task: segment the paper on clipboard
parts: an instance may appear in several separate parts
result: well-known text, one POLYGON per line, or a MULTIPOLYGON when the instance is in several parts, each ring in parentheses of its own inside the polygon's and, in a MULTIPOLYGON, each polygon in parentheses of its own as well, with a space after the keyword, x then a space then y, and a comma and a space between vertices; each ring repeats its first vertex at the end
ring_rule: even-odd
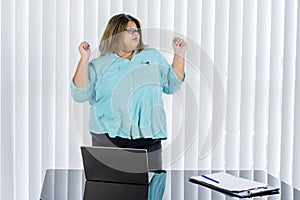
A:
POLYGON ((206 183, 206 184, 214 186, 221 189, 229 191, 234 192, 248 191, 253 189, 264 188, 268 187, 268 185, 263 183, 258 182, 234 176, 224 172, 219 172, 221 173, 216 173, 203 176, 194 176, 189 178, 192 180, 198 182, 206 183))

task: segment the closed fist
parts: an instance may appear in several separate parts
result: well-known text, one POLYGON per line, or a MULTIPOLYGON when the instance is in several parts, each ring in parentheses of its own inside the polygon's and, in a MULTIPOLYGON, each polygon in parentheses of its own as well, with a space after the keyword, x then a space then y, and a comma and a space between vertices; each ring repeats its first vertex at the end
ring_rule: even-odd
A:
POLYGON ((187 46, 188 46, 186 41, 179 37, 175 37, 172 42, 173 47, 175 54, 182 56, 184 56, 185 52, 186 54, 187 46))
POLYGON ((89 43, 85 41, 83 41, 79 46, 78 48, 82 58, 89 58, 91 54, 91 51, 89 43))

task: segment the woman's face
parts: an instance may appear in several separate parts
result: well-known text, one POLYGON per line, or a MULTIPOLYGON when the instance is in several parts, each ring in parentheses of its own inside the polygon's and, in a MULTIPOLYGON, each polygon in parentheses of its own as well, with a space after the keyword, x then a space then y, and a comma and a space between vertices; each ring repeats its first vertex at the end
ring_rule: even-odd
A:
POLYGON ((123 33, 123 40, 122 51, 127 52, 134 51, 137 47, 139 43, 140 39, 140 35, 136 25, 135 22, 131 21, 129 21, 127 25, 126 29, 123 33))

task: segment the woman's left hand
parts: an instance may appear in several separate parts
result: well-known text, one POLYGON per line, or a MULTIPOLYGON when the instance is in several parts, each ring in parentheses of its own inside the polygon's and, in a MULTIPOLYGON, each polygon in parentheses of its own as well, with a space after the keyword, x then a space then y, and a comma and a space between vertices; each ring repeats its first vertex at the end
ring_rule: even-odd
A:
POLYGON ((178 37, 175 37, 172 42, 173 47, 174 51, 175 54, 180 56, 184 56, 186 52, 187 48, 187 45, 188 47, 186 40, 185 42, 182 38, 178 37))

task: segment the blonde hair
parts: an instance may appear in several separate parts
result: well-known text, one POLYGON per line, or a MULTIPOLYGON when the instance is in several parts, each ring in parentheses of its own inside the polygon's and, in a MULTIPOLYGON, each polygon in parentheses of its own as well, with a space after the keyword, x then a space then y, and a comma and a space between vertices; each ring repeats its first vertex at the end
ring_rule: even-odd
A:
MULTIPOLYGON (((122 39, 122 35, 121 33, 125 31, 126 28, 129 21, 134 21, 138 29, 141 29, 141 25, 139 21, 135 18, 129 15, 123 14, 119 14, 114 16, 110 19, 102 36, 99 47, 100 55, 100 56, 105 55, 110 53, 114 53, 118 52, 119 48, 120 40, 122 39)), ((144 46, 141 32, 139 32, 140 36, 140 40, 138 45, 137 48, 137 53, 141 52, 145 47, 144 46)))

